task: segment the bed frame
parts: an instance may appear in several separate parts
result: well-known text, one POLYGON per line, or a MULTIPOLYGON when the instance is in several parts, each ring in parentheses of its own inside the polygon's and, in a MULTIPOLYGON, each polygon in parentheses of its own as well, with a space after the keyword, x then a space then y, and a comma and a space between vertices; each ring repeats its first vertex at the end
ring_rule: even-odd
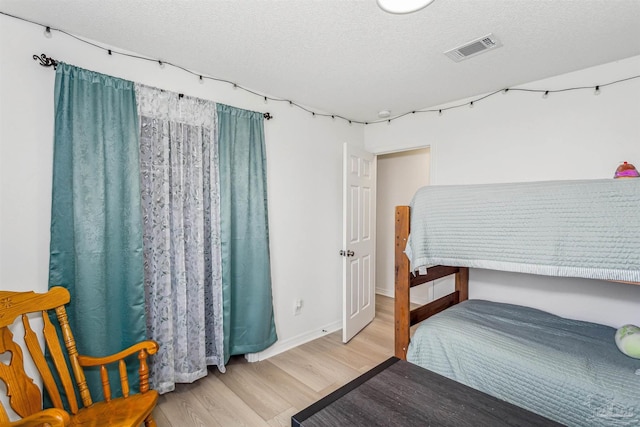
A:
MULTIPOLYGON (((409 260, 404 252, 410 230, 410 206, 396 206, 395 213, 395 303, 395 356, 405 361, 410 338, 410 327, 460 302, 468 299, 468 291, 469 271, 468 267, 458 267, 437 265, 429 268, 426 275, 413 274, 410 270, 409 260), (453 274, 455 275, 455 289, 452 293, 424 305, 411 309, 410 304, 410 289, 415 286, 430 282, 453 274)), ((640 282, 617 282, 635 285, 640 285, 640 282)))
POLYGON ((414 275, 410 270, 409 260, 404 252, 410 230, 410 206, 397 206, 395 212, 395 340, 395 356, 405 361, 410 338, 410 327, 460 302, 468 299, 468 268, 464 267, 438 266, 430 267, 426 275, 414 275), (434 301, 413 309, 410 308, 410 288, 448 276, 455 274, 455 291, 434 301))

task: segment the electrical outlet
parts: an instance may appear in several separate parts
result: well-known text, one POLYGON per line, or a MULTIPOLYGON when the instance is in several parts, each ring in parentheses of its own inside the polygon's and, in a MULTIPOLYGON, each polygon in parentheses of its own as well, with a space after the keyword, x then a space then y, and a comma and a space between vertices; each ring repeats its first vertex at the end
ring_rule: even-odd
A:
POLYGON ((299 298, 294 300, 294 310, 293 314, 297 316, 298 315, 301 313, 303 305, 303 300, 299 298))

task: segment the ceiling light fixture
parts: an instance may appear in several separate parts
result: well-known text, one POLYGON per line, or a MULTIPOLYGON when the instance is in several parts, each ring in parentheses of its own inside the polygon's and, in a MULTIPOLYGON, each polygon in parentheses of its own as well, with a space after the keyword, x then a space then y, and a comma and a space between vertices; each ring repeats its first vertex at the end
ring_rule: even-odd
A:
POLYGON ((377 0, 378 6, 386 12, 396 14, 406 14, 416 12, 424 8, 433 2, 435 0, 377 0))

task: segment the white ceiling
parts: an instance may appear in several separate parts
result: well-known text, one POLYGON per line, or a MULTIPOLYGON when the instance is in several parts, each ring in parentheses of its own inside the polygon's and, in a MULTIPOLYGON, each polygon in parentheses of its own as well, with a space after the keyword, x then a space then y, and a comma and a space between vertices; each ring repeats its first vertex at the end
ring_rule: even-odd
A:
POLYGON ((373 121, 380 110, 388 109, 394 115, 496 90, 640 54, 640 0, 438 0, 416 14, 394 15, 381 11, 374 0, 16 0, 0 0, 0 11, 110 45, 176 64, 210 76, 225 79, 260 92, 354 120, 373 121), (442 52, 492 32, 505 46, 459 63, 448 59, 442 52))

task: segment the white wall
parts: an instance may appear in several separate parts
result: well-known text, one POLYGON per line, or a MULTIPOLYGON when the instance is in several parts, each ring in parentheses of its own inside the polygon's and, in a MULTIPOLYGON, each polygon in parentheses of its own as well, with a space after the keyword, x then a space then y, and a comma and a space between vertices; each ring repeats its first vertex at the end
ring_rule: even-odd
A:
POLYGON ((430 157, 428 148, 422 148, 377 156, 377 195, 376 256, 376 293, 392 297, 394 296, 394 288, 395 266, 394 258, 395 248, 395 206, 402 205, 408 205, 417 189, 429 184, 430 157))
POLYGON ((32 58, 33 54, 45 53, 58 60, 103 73, 255 111, 269 111, 275 118, 265 122, 273 290, 276 324, 279 340, 270 350, 275 352, 322 334, 322 330, 334 330, 341 327, 342 259, 338 256, 342 233, 342 143, 348 143, 363 147, 363 131, 361 126, 319 117, 315 118, 285 103, 264 103, 262 99, 226 84, 208 81, 202 86, 197 78, 168 66, 161 70, 157 64, 105 53, 54 31, 53 39, 45 39, 42 27, 0 15, 0 219, 0 289, 45 291, 47 287, 52 163, 54 70, 39 66, 32 58), (293 302, 300 297, 306 302, 300 315, 293 317, 293 302))
MULTIPOLYGON (((385 152, 429 145, 431 149, 432 185, 530 181, 541 180, 610 178, 621 161, 628 161, 640 167, 640 78, 602 88, 600 95, 595 96, 593 89, 550 94, 546 100, 539 94, 516 92, 496 95, 475 104, 474 108, 467 107, 446 111, 442 116, 430 113, 410 115, 394 121, 390 124, 370 125, 365 127, 365 147, 371 152, 385 152)), ((592 280, 556 278, 473 269, 470 274, 470 297, 519 303, 545 309, 561 315, 617 326, 626 323, 640 324, 640 286, 616 284, 592 280)), ((546 90, 582 86, 593 86, 640 74, 640 56, 528 84, 521 87, 546 90)))

